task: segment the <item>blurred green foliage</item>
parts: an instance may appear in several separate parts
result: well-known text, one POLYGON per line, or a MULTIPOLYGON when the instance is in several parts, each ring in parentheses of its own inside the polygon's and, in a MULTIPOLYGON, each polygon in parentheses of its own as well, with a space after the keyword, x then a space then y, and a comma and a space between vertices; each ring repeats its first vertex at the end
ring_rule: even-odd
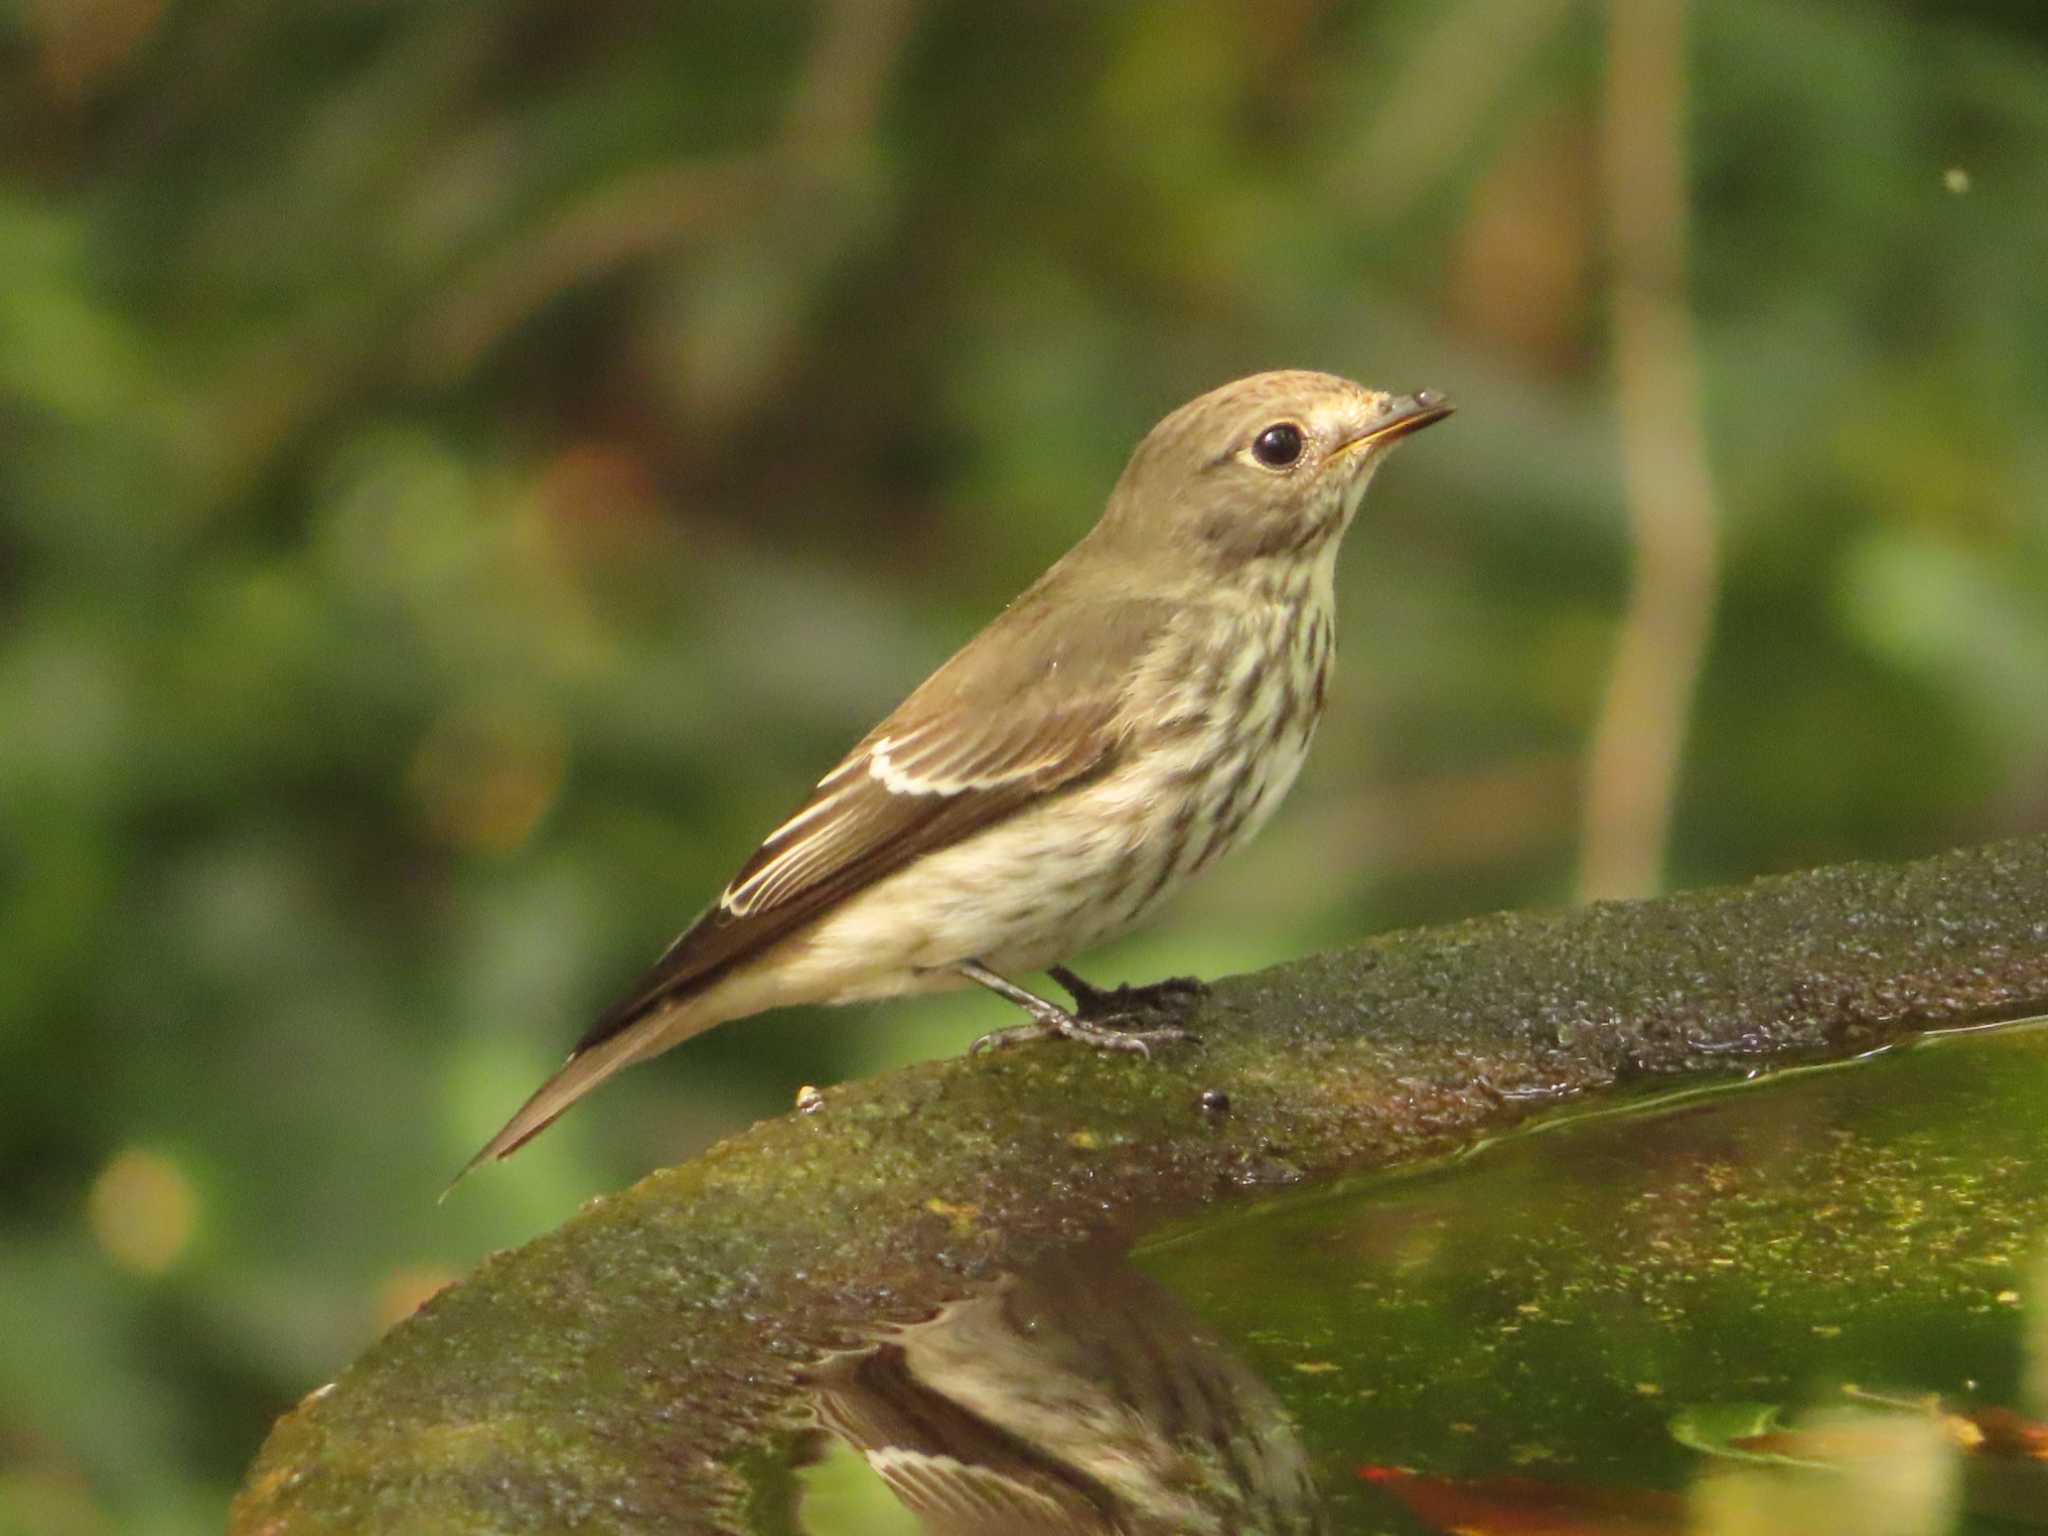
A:
MULTIPOLYGON (((1289 812, 1161 928, 1094 962, 1105 977, 1252 966, 1375 928, 1572 895, 1582 766, 1628 588, 1601 180, 1602 10, 1567 0, 1004 6, 892 1, 407 5, 371 0, 20 0, 0 26, 0 1532, 209 1531, 265 1424, 442 1279, 819 1082, 958 1047, 1003 1016, 978 996, 752 1021, 624 1078, 518 1159, 434 1206, 440 1184, 844 746, 1086 527, 1133 441, 1167 408, 1235 374, 1285 364, 1452 392, 1464 410, 1385 473, 1346 556, 1342 686, 1289 812)), ((1671 884, 1938 847, 2048 824, 2048 14, 2032 3, 1698 0, 1689 22, 1690 290, 1725 564, 1676 801, 1671 884)))

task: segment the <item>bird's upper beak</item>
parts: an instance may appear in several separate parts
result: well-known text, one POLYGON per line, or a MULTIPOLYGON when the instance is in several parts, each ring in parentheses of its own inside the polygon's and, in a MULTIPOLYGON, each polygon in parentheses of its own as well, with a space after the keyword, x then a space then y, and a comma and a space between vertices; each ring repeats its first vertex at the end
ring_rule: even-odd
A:
POLYGON ((1389 443, 1441 420, 1454 412, 1454 407, 1440 392, 1424 389, 1411 395, 1390 397, 1381 414, 1367 427, 1343 446, 1347 449, 1389 443))

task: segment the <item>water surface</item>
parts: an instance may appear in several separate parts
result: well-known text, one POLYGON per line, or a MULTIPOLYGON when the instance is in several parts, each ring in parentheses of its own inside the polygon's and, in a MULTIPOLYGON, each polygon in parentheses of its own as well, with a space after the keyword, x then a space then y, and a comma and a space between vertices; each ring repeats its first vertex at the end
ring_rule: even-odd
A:
POLYGON ((1111 1531, 2004 1532, 2048 1523, 2048 1299, 2048 1029, 2031 1026, 1947 1038, 1844 1067, 1784 1073, 1759 1084, 1553 1122, 1435 1167, 1337 1184, 1220 1212, 1138 1242, 1089 1244, 828 1361, 807 1377, 816 1422, 793 1528, 814 1533, 1111 1531))

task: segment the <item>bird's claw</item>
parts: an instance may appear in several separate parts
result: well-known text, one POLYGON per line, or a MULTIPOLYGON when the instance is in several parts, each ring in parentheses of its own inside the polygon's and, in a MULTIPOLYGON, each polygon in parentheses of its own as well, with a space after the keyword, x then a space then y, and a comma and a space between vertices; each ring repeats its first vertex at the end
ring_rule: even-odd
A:
POLYGON ((1194 1033, 1174 1025, 1141 1029, 1117 1027, 1120 1020, 1136 1018, 1127 1012, 1102 1019, 1084 1019, 1062 1011, 1050 1012, 1028 1023, 990 1032, 972 1043, 970 1054, 1056 1037, 1070 1039, 1099 1050, 1133 1053, 1149 1060, 1153 1045, 1196 1040, 1194 1033))
POLYGON ((969 1054, 974 1055, 1051 1037, 1058 1033, 1055 1029, 1037 1022, 995 1030, 980 1036, 969 1046, 969 1054))

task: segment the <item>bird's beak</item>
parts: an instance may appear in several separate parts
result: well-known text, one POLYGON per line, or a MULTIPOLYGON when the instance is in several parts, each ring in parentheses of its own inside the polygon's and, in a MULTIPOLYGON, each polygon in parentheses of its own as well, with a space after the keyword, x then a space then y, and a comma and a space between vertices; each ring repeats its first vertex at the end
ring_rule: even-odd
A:
POLYGON ((1410 395, 1390 398, 1382 414, 1371 426, 1343 445, 1346 450, 1391 442, 1430 425, 1452 414, 1454 407, 1440 392, 1424 389, 1410 395))

